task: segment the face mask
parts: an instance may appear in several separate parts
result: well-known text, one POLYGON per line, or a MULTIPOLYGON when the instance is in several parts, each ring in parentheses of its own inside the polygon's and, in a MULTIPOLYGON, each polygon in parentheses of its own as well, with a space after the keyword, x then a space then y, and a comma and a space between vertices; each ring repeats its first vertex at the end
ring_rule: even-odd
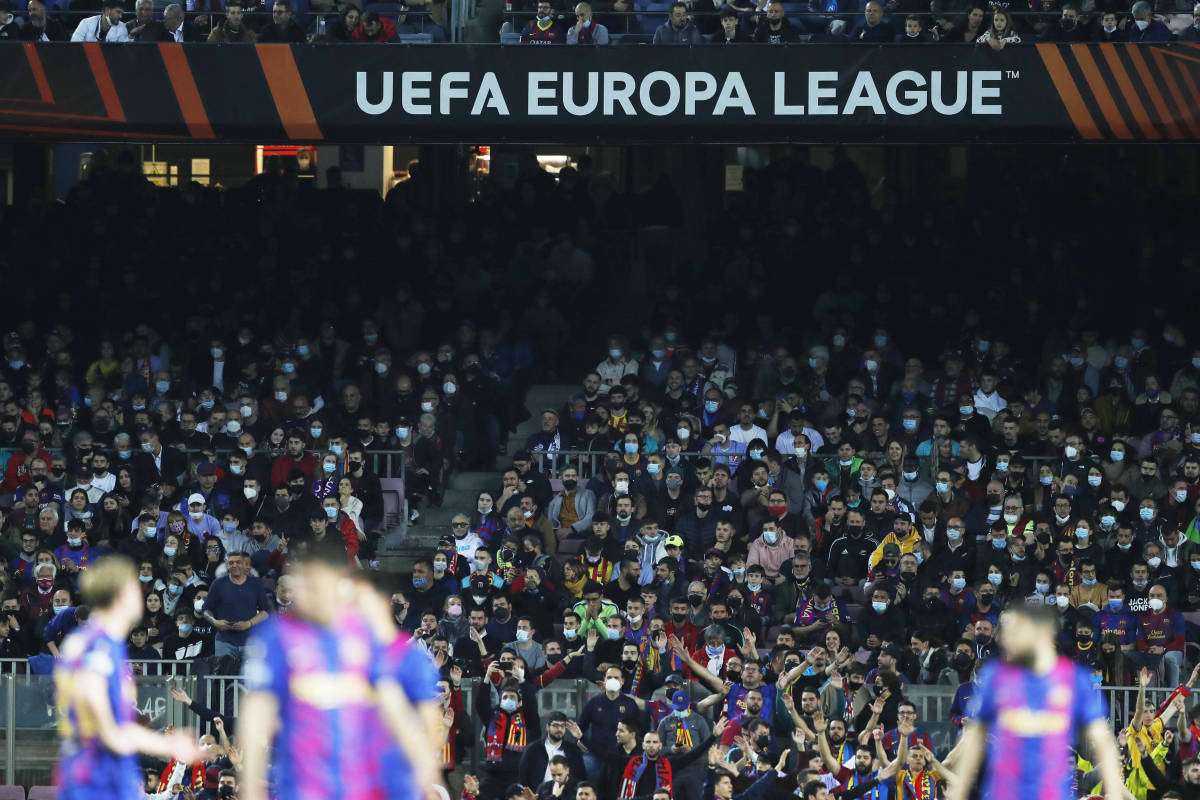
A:
POLYGON ((1132 543, 1123 543, 1117 542, 1116 545, 1119 550, 1126 551, 1130 550, 1132 546, 1132 543))
POLYGON ((516 633, 516 637, 517 641, 522 643, 526 643, 530 640, 531 636, 531 631, 519 630, 516 633))
POLYGON ((661 470, 661 466, 656 463, 649 463, 647 466, 647 472, 651 475, 655 475, 659 474, 661 470))
POLYGON ((82 538, 74 538, 68 537, 67 539, 68 545, 72 548, 79 548, 82 544, 82 538))
POLYGON ((573 641, 577 638, 579 634, 578 629, 564 629, 563 632, 564 637, 569 641, 573 641))
POLYGON ((246 500, 253 500, 257 495, 257 490, 252 487, 243 487, 243 494, 246 500))
POLYGON ((1146 559, 1147 565, 1152 569, 1157 569, 1161 564, 1163 560, 1159 557, 1151 557, 1146 559))
POLYGON ((1116 521, 1114 516, 1110 515, 1105 515, 1101 517, 1101 524, 1103 527, 1110 528, 1114 526, 1116 521))
POLYGON ((824 492, 828 485, 828 481, 824 480, 818 480, 814 482, 815 488, 820 492, 824 492))
POLYGON ((1187 490, 1176 490, 1174 493, 1174 498, 1177 503, 1182 503, 1186 501, 1187 497, 1187 490))
POLYGON ((1082 528, 1076 528, 1074 532, 1076 538, 1081 540, 1087 538, 1089 534, 1089 530, 1082 528))
POLYGON ((991 604, 991 603, 994 598, 994 594, 990 592, 985 593, 981 593, 978 598, 980 603, 981 604, 986 606, 991 604))
POLYGON ((987 577, 988 582, 994 586, 997 586, 1001 583, 1002 577, 1001 575, 994 573, 990 573, 987 577))
POLYGON ((222 522, 222 527, 225 533, 231 534, 237 531, 238 527, 236 522, 228 521, 222 522))
POLYGON ((991 539, 991 543, 994 549, 998 550, 1002 550, 1006 548, 1007 543, 1005 539, 991 539))
POLYGON ((852 458, 850 459, 839 459, 839 465, 842 467, 848 467, 852 466, 853 460, 852 458))
POLYGON ((273 393, 273 396, 276 401, 281 403, 286 402, 288 396, 286 392, 282 391, 277 391, 273 393))
POLYGON ((1158 598, 1150 598, 1149 603, 1148 603, 1151 610, 1157 613, 1158 612, 1162 611, 1165 605, 1164 601, 1158 598))
POLYGON ((615 678, 610 678, 605 680, 604 687, 606 692, 611 693, 619 693, 622 687, 622 681, 615 678))
POLYGON ((1109 455, 1112 462, 1117 463, 1123 461, 1124 455, 1123 451, 1119 451, 1115 450, 1111 450, 1109 455))
POLYGON ((887 602, 873 601, 872 606, 873 610, 877 613, 883 613, 887 610, 888 606, 887 602))
POLYGON ((874 360, 869 359, 864 362, 865 369, 869 372, 875 372, 878 368, 878 362, 874 360))
POLYGON ((1003 516, 1005 523, 1009 525, 1015 525, 1019 518, 1019 514, 1015 513, 1005 513, 1003 516))
POLYGON ((1118 512, 1122 512, 1126 507, 1126 502, 1119 500, 1112 500, 1110 504, 1114 510, 1118 512))
POLYGON ((322 436, 323 428, 319 427, 310 427, 310 436, 314 439, 318 439, 322 436))
POLYGON ((1066 458, 1071 459, 1076 458, 1079 454, 1078 449, 1073 446, 1068 445, 1064 451, 1066 458))
POLYGON ((398 438, 402 440, 407 439, 411 430, 407 427, 397 427, 395 430, 398 438))
POLYGON ((946 533, 947 535, 947 539, 952 542, 955 542, 961 539, 962 535, 962 531, 957 529, 947 529, 946 533))
POLYGON ((274 499, 275 505, 278 510, 283 511, 287 509, 290 503, 290 499, 285 496, 276 496, 274 499))
POLYGON ((935 489, 938 494, 944 494, 949 492, 950 488, 949 484, 945 482, 937 482, 935 485, 935 489))
POLYGON ((1098 580, 1095 578, 1082 578, 1082 584, 1088 586, 1092 586, 1096 584, 1098 580))
POLYGON ((628 493, 629 487, 629 482, 624 480, 615 482, 615 491, 619 494, 623 494, 628 493))
POLYGON ((835 334, 831 340, 832 344, 836 347, 843 347, 846 343, 846 339, 844 335, 839 334, 835 334))
POLYGON ((118 456, 123 460, 129 460, 132 455, 132 451, 118 451, 118 456))
POLYGON ((1192 569, 1196 571, 1200 571, 1200 561, 1189 561, 1190 565, 1192 569))
POLYGON ((1050 486, 1053 481, 1053 476, 1040 476, 1039 479, 1039 483, 1044 486, 1050 486))
POLYGON ((1088 485, 1094 488, 1100 486, 1102 482, 1102 476, 1096 475, 1089 475, 1087 478, 1088 485))
POLYGON ((679 428, 676 432, 677 438, 682 442, 686 442, 690 437, 690 430, 685 428, 679 428))
POLYGON ((1050 589, 1050 583, 1038 582, 1035 587, 1036 592, 1044 595, 1049 593, 1050 589))
POLYGON ((706 400, 704 403, 704 408, 707 413, 711 414, 716 413, 719 407, 719 402, 714 400, 706 400))
POLYGON ((423 401, 421 405, 422 412, 429 413, 433 411, 433 403, 430 401, 423 401))
POLYGON ((613 641, 618 640, 621 636, 621 631, 614 629, 606 629, 606 636, 608 640, 613 641))
POLYGON ((1066 609, 1068 606, 1070 601, 1069 596, 1065 595, 1060 595, 1055 597, 1055 604, 1061 609, 1066 609))
POLYGON ((907 431, 915 431, 917 428, 917 420, 911 419, 902 419, 902 424, 903 428, 907 431))
POLYGON ((974 411, 974 405, 964 405, 959 407, 960 414, 964 416, 970 416, 974 411))
POLYGON ((66 606, 62 606, 60 607, 54 607, 53 610, 54 615, 57 616, 61 614, 66 611, 70 607, 66 606))
MULTIPOLYGON (((41 591, 48 592, 53 586, 54 580, 43 578, 36 580, 36 584, 41 591)), ((140 576, 143 580, 143 582, 148 582, 154 579, 152 576, 140 576)))
POLYGON ((204 409, 211 409, 215 405, 215 401, 211 400, 207 400, 199 403, 199 406, 204 409))
POLYGON ((749 450, 748 454, 751 459, 758 460, 762 458, 764 450, 760 449, 749 450))
POLYGON ((1008 472, 1009 464, 1008 462, 998 462, 996 465, 996 470, 1002 474, 1008 472))
POLYGON ((197 511, 195 512, 189 512, 189 516, 195 521, 201 521, 206 514, 202 511, 197 511))
MULTIPOLYGON (((1136 20, 1135 23, 1138 29, 1142 31, 1146 30, 1150 24, 1148 20, 1136 20)), ((1140 340, 1133 340, 1133 345, 1135 349, 1139 349, 1145 344, 1140 340)))
POLYGON ((755 593, 759 592, 761 590, 762 586, 761 582, 756 583, 752 583, 748 582, 746 587, 751 591, 755 593))
POLYGON ((1139 516, 1142 520, 1146 521, 1150 521, 1154 518, 1155 514, 1155 510, 1151 508, 1143 508, 1139 510, 1139 516))
POLYGON ((517 701, 511 698, 505 698, 500 702, 501 709, 506 713, 514 713, 517 709, 517 701))

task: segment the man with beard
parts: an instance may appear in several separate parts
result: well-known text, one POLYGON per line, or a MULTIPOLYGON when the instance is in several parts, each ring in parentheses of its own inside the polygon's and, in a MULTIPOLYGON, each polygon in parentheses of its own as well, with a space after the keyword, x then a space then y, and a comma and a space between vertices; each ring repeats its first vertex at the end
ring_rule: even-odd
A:
MULTIPOLYGON (((874 798, 887 795, 873 791, 881 784, 892 778, 907 758, 908 736, 902 736, 899 751, 895 760, 880 769, 876 769, 873 744, 860 744, 854 749, 854 768, 845 766, 849 759, 847 752, 851 747, 844 739, 844 723, 840 720, 827 720, 819 713, 814 715, 812 729, 816 736, 821 757, 827 769, 845 791, 852 791, 856 796, 874 798), (838 724, 842 725, 841 742, 836 740, 835 728, 838 724)), ((901 734, 912 732, 906 728, 901 727, 901 734)))
POLYGON ((1030 786, 1037 786, 1036 796, 1050 800, 1073 798, 1074 760, 1068 757, 1077 738, 1087 738, 1099 767, 1107 800, 1123 797, 1121 762, 1101 695, 1093 688, 1090 671, 1057 654, 1057 615, 1043 606, 1017 606, 1004 612, 1001 630, 1004 658, 986 665, 980 674, 978 690, 973 697, 955 768, 961 778, 949 785, 948 800, 966 800, 979 774, 985 754, 990 767, 983 777, 982 796, 1004 800, 1026 796, 1030 786))

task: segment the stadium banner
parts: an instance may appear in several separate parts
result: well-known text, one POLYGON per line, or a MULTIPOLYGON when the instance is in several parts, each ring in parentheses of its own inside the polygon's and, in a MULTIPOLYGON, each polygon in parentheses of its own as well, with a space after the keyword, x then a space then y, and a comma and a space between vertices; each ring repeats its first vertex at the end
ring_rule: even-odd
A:
POLYGON ((400 143, 437 141, 559 143, 700 141, 714 143, 814 142, 1127 141, 1200 139, 1200 47, 1193 45, 1019 45, 1005 48, 905 45, 681 46, 553 47, 481 45, 268 45, 12 43, 0 45, 0 137, 85 141, 110 140, 400 143))

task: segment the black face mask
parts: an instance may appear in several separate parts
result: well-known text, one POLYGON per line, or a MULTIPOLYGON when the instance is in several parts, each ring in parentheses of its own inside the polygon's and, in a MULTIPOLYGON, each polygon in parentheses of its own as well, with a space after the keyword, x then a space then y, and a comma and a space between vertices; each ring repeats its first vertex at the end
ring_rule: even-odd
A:
POLYGON ((711 507, 711 502, 703 502, 697 501, 695 504, 696 510, 702 512, 707 512, 711 507))
POLYGON ((673 621, 677 624, 682 624, 686 619, 687 615, 683 614, 673 613, 671 616, 673 621))
POLYGON ((853 538, 861 538, 864 531, 864 527, 854 526, 847 526, 847 535, 853 538))
POLYGON ((936 608, 940 604, 939 598, 935 597, 930 597, 925 599, 925 604, 927 608, 932 609, 936 608))
POLYGON ((770 739, 769 735, 760 735, 756 737, 755 742, 756 746, 761 750, 767 749, 769 745, 770 739))
POLYGON ((1001 504, 1003 499, 1001 494, 990 494, 986 497, 988 501, 991 506, 997 506, 1001 504))
POLYGON ((406 610, 407 606, 406 604, 398 602, 392 602, 392 611, 394 616, 398 616, 406 610))
POLYGON ((500 622, 506 621, 510 616, 510 612, 505 608, 498 608, 494 610, 493 615, 496 620, 500 622))
POLYGON ((280 496, 276 496, 274 500, 277 510, 284 511, 290 506, 290 497, 280 496))
POLYGON ((633 671, 636 667, 638 663, 636 659, 632 660, 622 659, 622 666, 625 671, 633 671))
POLYGON ((731 598, 727 600, 727 605, 730 610, 735 612, 741 609, 742 605, 742 601, 738 598, 731 598))
POLYGON ((1087 634, 1077 634, 1075 638, 1077 643, 1081 645, 1086 645, 1093 642, 1092 636, 1087 634))
MULTIPOLYGON (((362 468, 362 462, 355 460, 350 460, 348 463, 348 470, 351 472, 356 472, 362 468)), ((367 438, 371 438, 369 434, 367 434, 367 438)))
POLYGON ((742 675, 741 671, 728 670, 726 674, 728 680, 734 683, 740 683, 742 675))
POLYGON ((704 595, 689 595, 688 598, 689 603, 694 606, 699 606, 703 604, 704 600, 704 595))
POLYGON ((561 482, 565 491, 573 491, 576 487, 578 483, 576 479, 566 479, 561 482))
POLYGON ((564 655, 560 653, 554 654, 548 654, 544 656, 549 664, 553 665, 558 663, 564 659, 564 655))
POLYGON ((956 654, 951 658, 951 663, 954 668, 958 670, 964 670, 969 669, 972 664, 973 660, 970 655, 961 652, 956 654))
POLYGON ((994 598, 994 594, 988 593, 984 594, 979 594, 979 600, 982 604, 987 605, 991 603, 994 598))
POLYGON ((221 785, 218 789, 218 797, 223 798, 229 798, 233 797, 235 793, 235 788, 232 786, 227 784, 225 785, 221 785))

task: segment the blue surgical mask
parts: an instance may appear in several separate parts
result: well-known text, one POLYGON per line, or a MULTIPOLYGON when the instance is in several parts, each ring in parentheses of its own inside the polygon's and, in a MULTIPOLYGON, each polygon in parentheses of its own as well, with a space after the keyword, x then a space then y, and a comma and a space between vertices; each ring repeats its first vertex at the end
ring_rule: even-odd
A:
POLYGON ((238 476, 242 475, 245 471, 244 466, 235 464, 231 464, 230 467, 231 473, 238 476))
POLYGON ((606 636, 608 640, 613 641, 618 640, 621 636, 621 631, 616 629, 606 628, 606 636))
POLYGON ((310 436, 314 439, 318 439, 322 436, 323 432, 323 428, 313 426, 315 427, 310 427, 310 436))
POLYGON ((959 591, 963 590, 966 586, 966 582, 965 578, 955 578, 951 580, 951 585, 954 590, 959 591))
POLYGON ((1152 508, 1141 508, 1139 511, 1139 516, 1142 520, 1146 521, 1150 521, 1154 518, 1155 514, 1155 510, 1152 508))
POLYGON ((424 589, 428 584, 428 578, 422 577, 413 577, 412 580, 413 586, 417 589, 424 589))
POLYGON ((887 611, 888 605, 886 602, 874 601, 873 600, 872 605, 873 610, 878 613, 883 613, 887 611))
POLYGON ((1123 604, 1123 600, 1116 598, 1110 598, 1108 601, 1108 605, 1111 610, 1115 611, 1119 611, 1123 604))
POLYGON ((823 492, 828 486, 828 481, 824 480, 818 480, 813 482, 815 487, 819 492, 823 492))
POLYGON ((1053 480, 1053 476, 1039 476, 1039 483, 1044 486, 1048 486, 1052 484, 1053 480))
POLYGON ((338 509, 334 507, 325 507, 324 510, 328 519, 335 519, 338 513, 338 509))
POLYGON ((332 463, 323 463, 322 466, 323 471, 327 474, 331 474, 336 470, 336 465, 332 463))
POLYGON ((1116 522, 1115 516, 1111 515, 1103 515, 1100 520, 1102 526, 1106 528, 1110 528, 1114 526, 1116 522))
POLYGON ((118 451, 118 455, 121 460, 130 460, 132 453, 132 451, 124 450, 126 451, 118 451))
POLYGON ((638 443, 634 442, 625 442, 624 445, 624 452, 629 455, 634 455, 638 453, 639 448, 638 443))
POLYGON ((578 629, 563 629, 563 636, 569 641, 574 641, 578 637, 579 633, 578 629))
POLYGON ((755 583, 751 583, 747 582, 747 588, 752 592, 756 593, 761 590, 762 586, 761 582, 755 583))
POLYGON ((193 625, 184 623, 178 626, 178 630, 181 637, 185 637, 189 636, 193 629, 193 625))
POLYGON ((959 407, 960 414, 964 416, 971 415, 974 411, 974 405, 964 405, 959 407))
POLYGON ((1132 542, 1127 543, 1123 543, 1117 542, 1116 545, 1119 550, 1124 551, 1129 551, 1132 547, 1132 542))
POLYGON ((1114 449, 1110 451, 1109 455, 1112 462, 1117 463, 1123 461, 1124 455, 1124 451, 1118 451, 1114 449))
POLYGON ((517 641, 521 643, 525 643, 529 641, 531 637, 531 632, 524 630, 516 630, 516 637, 517 641))
POLYGON ((887 344, 888 340, 887 336, 883 335, 876 335, 873 339, 874 346, 877 348, 885 348, 887 344))
POLYGON ((1097 578, 1082 578, 1082 583, 1087 586, 1091 586, 1097 583, 1097 578))
POLYGON ((310 347, 306 345, 299 345, 296 349, 297 354, 302 357, 307 356, 310 352, 310 347))
POLYGON ((988 582, 993 586, 997 586, 1001 583, 1002 577, 1000 574, 993 573, 989 573, 987 577, 988 582))
POLYGON ((170 595, 176 597, 182 594, 183 587, 179 585, 172 584, 167 586, 167 590, 170 595))
POLYGON ((656 463, 652 462, 647 465, 647 472, 651 475, 657 475, 661 470, 661 466, 656 463))
POLYGON ((903 428, 907 431, 915 431, 917 428, 917 420, 909 418, 902 419, 902 424, 903 428))
POLYGON ((295 371, 295 364, 291 362, 286 362, 282 364, 282 372, 285 374, 293 374, 295 371))
POLYGON ((1101 484, 1103 479, 1102 476, 1096 475, 1089 475, 1087 478, 1087 482, 1089 486, 1094 487, 1099 487, 1101 484))
POLYGON ((998 462, 995 466, 997 472, 1003 473, 1007 473, 1009 468, 1009 462, 1004 461, 1002 462, 998 462))
POLYGON ((1114 363, 1117 368, 1123 370, 1128 366, 1128 358, 1119 355, 1114 358, 1114 363))
POLYGON ((915 472, 904 472, 902 477, 906 480, 911 482, 916 481, 918 477, 918 473, 914 471, 915 472))
POLYGON ((745 574, 745 567, 739 568, 732 568, 731 571, 735 577, 739 577, 745 574))
POLYGON ((62 606, 60 607, 54 607, 53 612, 55 616, 59 615, 66 611, 70 606, 62 606))
POLYGON ((1089 535, 1089 530, 1084 528, 1075 528, 1074 534, 1076 538, 1081 540, 1086 539, 1089 535))
POLYGON ((238 526, 236 522, 232 521, 222 521, 222 527, 225 533, 230 534, 234 533, 238 530, 238 526))
POLYGON ((1006 539, 990 539, 991 542, 994 549, 999 550, 1003 550, 1007 545, 1006 539))
POLYGON ((503 711, 510 714, 517 710, 517 701, 511 698, 506 698, 501 701, 500 706, 503 711))
POLYGON ((760 460, 763 455, 763 449, 755 449, 748 452, 750 458, 756 460, 760 460))
POLYGON ((704 403, 704 409, 707 413, 712 414, 716 412, 719 408, 719 402, 714 400, 706 400, 704 403))
POLYGON ((331 452, 340 457, 343 453, 344 449, 342 445, 338 444, 331 444, 330 447, 331 452))
POLYGON ((937 482, 935 485, 936 492, 939 494, 944 494, 948 492, 950 488, 948 483, 944 482, 937 482))
POLYGON ((177 552, 177 548, 168 546, 163 548, 163 552, 166 557, 171 558, 175 556, 177 552))
POLYGON ((651 351, 651 355, 654 360, 660 360, 664 359, 666 355, 666 351, 662 349, 655 349, 651 351))
POLYGON ((159 394, 163 394, 168 391, 170 386, 169 381, 164 380, 160 380, 155 382, 155 387, 159 394))

